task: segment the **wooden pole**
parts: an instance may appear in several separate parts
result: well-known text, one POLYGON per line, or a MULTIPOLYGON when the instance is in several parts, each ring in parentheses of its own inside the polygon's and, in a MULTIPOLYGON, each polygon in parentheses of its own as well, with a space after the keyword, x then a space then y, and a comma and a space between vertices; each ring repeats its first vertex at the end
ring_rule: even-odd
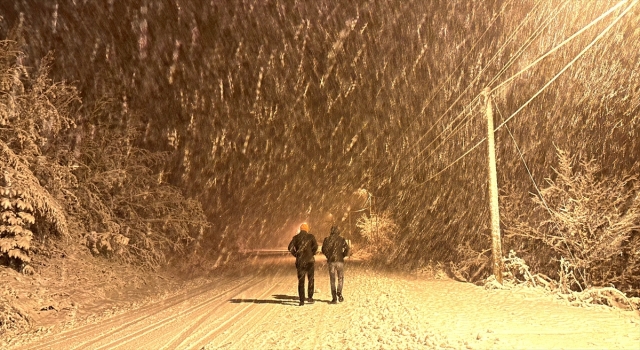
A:
POLYGON ((501 284, 503 283, 503 269, 501 243, 499 207, 498 196, 497 175, 495 151, 494 128, 493 114, 490 95, 488 89, 485 89, 484 94, 487 102, 486 107, 487 122, 488 134, 487 138, 488 148, 489 172, 489 191, 491 215, 492 247, 493 273, 497 281, 501 284))

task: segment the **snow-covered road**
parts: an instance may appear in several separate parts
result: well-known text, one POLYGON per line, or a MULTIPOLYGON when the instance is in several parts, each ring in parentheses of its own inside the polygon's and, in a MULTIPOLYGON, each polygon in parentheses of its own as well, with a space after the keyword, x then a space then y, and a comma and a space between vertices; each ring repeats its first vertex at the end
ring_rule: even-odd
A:
POLYGON ((298 307, 295 268, 291 257, 266 256, 255 259, 244 267, 214 278, 207 283, 177 292, 162 300, 97 322, 43 337, 19 348, 38 349, 376 349, 416 349, 449 348, 476 349, 593 348, 640 349, 640 318, 637 313, 623 312, 602 307, 584 308, 571 307, 538 292, 514 291, 489 291, 477 286, 448 280, 428 279, 413 275, 382 272, 354 262, 347 262, 345 282, 345 303, 330 306, 329 280, 323 257, 319 257, 316 266, 316 304, 298 307))

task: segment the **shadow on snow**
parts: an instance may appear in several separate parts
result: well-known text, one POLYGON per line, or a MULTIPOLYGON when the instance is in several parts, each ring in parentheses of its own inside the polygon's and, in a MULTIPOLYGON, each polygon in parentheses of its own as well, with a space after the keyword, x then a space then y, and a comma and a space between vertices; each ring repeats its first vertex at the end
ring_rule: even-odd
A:
MULTIPOLYGON (((297 305, 299 300, 299 296, 293 296, 281 294, 274 294, 272 299, 239 298, 230 299, 229 302, 234 303, 243 303, 266 304, 294 305, 297 305)), ((331 301, 327 300, 323 300, 315 299, 316 302, 323 302, 328 304, 331 301)))

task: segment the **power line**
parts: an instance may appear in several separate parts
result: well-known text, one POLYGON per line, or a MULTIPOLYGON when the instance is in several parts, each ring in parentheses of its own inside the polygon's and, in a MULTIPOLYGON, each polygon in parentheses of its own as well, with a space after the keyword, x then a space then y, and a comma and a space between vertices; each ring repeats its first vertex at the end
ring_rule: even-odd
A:
MULTIPOLYGON (((510 136, 514 143, 515 147, 534 186, 537 192, 540 199, 550 216, 558 232, 565 240, 563 241, 567 250, 575 262, 576 259, 568 244, 564 235, 560 229, 558 224, 555 218, 554 212, 550 209, 535 180, 533 177, 531 172, 517 143, 512 133, 508 126, 505 126, 510 136)), ((584 281, 584 276, 581 270, 577 270, 582 276, 584 281)), ((496 105, 496 109, 501 116, 502 116, 501 112, 496 105)))
MULTIPOLYGON (((493 25, 499 17, 503 14, 507 7, 514 0, 510 0, 504 4, 500 10, 492 19, 488 26, 483 33, 475 42, 458 65, 445 81, 441 83, 437 89, 432 95, 432 96, 423 107, 421 111, 418 115, 422 114, 426 108, 433 100, 439 91, 448 83, 455 73, 466 60, 471 53, 493 25)), ((404 155, 400 154, 400 158, 405 156, 422 141, 433 128, 439 122, 467 91, 470 86, 468 86, 465 90, 452 104, 432 126, 429 130, 420 137, 414 144, 409 146, 409 148, 404 155)), ((530 14, 544 0, 541 0, 535 4, 532 10, 526 16, 527 18, 530 14)), ((389 165, 382 172, 384 173, 390 171, 391 168, 395 168, 397 166, 389 165)), ((418 157, 427 147, 433 143, 433 141, 423 149, 415 156, 418 157)), ((377 140, 381 135, 379 132, 373 140, 377 140)), ((479 77, 486 68, 486 66, 476 79, 476 81, 479 77)), ((434 140, 442 134, 437 135, 434 140)), ((473 100, 469 105, 474 102, 473 100)))
MULTIPOLYGON (((420 165, 425 164, 426 160, 431 158, 437 150, 456 134, 460 130, 472 120, 470 117, 474 116, 473 111, 476 106, 472 106, 460 113, 454 119, 445 130, 450 128, 457 120, 460 116, 464 115, 465 116, 461 122, 457 124, 449 134, 439 143, 434 147, 431 151, 420 163, 420 165)), ((471 102, 468 106, 469 106, 474 102, 478 100, 479 94, 471 102)), ((444 130, 439 136, 444 134, 444 130)))
MULTIPOLYGON (((536 93, 508 118, 497 127, 494 132, 498 131, 503 126, 525 107, 552 83, 574 63, 581 57, 621 19, 630 11, 632 7, 636 5, 639 0, 634 0, 624 11, 591 42, 573 59, 559 72, 536 93)), ((487 139, 485 137, 468 150, 465 153, 449 164, 444 168, 420 184, 421 185, 430 181, 448 169, 470 153, 487 139)))
POLYGON ((569 42, 574 39, 595 24, 606 17, 620 7, 622 4, 627 2, 629 0, 623 0, 617 4, 584 27, 578 31, 558 45, 550 50, 546 53, 506 80, 491 90, 491 94, 492 93, 509 82, 513 80, 520 75, 538 63, 542 60, 550 55, 569 42))
POLYGON ((485 141, 486 141, 486 137, 482 139, 462 155, 437 173, 429 178, 425 181, 420 184, 421 185, 430 181, 448 169, 471 152, 472 151, 485 141))
MULTIPOLYGON (((476 77, 465 89, 448 108, 418 140, 409 149, 401 158, 405 156, 423 140, 429 133, 459 101, 467 92, 472 86, 472 84, 478 81, 482 75, 522 28, 529 20, 530 16, 534 13, 537 8, 543 1, 540 1, 531 9, 509 37, 502 45, 476 77)), ((474 114, 468 113, 468 109, 474 109, 470 106, 480 97, 477 94, 465 107, 451 122, 445 129, 433 138, 431 142, 421 149, 416 155, 412 157, 414 159, 418 157, 430 146, 435 142, 463 115, 465 121, 456 126, 454 131, 447 136, 435 149, 439 148, 442 144, 448 140, 465 124, 469 121, 469 117, 474 114)), ((454 73, 466 59, 471 52, 493 23, 493 21, 487 29, 470 50, 462 61, 454 70, 454 73)), ((541 32, 542 28, 546 27, 557 14, 560 10, 560 5, 556 10, 556 14, 549 17, 545 25, 537 29, 535 33, 541 32)), ((445 82, 441 84, 436 92, 433 96, 453 77, 453 72, 445 82)), ((392 168, 396 168, 398 165, 389 165, 382 172, 387 172, 392 168)), ((432 97, 419 114, 422 114, 427 105, 434 99, 432 97)), ((429 153, 429 159, 435 152, 435 150, 429 153)), ((504 13, 505 5, 499 14, 504 13)), ((493 78, 491 82, 495 81, 499 75, 493 78)), ((425 159, 420 165, 426 161, 426 157, 425 159)), ((524 50, 522 46, 520 51, 524 50)))
MULTIPOLYGON (((546 203, 542 194, 525 160, 523 154, 518 145, 511 131, 507 125, 506 128, 513 142, 516 149, 525 168, 533 184, 536 191, 543 202, 545 206, 551 215, 551 211, 546 203)), ((502 117, 501 111, 500 110, 497 106, 495 106, 498 113, 502 117)))
MULTIPOLYGON (((553 14, 547 17, 546 21, 539 27, 526 39, 525 43, 516 52, 490 82, 487 86, 491 86, 506 70, 512 66, 515 62, 524 52, 535 40, 542 32, 544 28, 545 28, 554 21, 557 16, 567 4, 569 4, 571 0, 567 0, 556 8, 553 14)), ((515 32, 511 35, 513 36, 516 34, 515 32)))
MULTIPOLYGON (((536 29, 532 35, 528 38, 524 45, 519 48, 514 57, 510 59, 508 63, 498 72, 490 82, 489 86, 498 79, 498 77, 506 71, 524 51, 535 39, 542 31, 545 28, 554 20, 564 6, 570 2, 567 1, 557 8, 554 15, 548 17, 543 25, 536 29)), ((481 75, 484 71, 493 61, 497 56, 505 47, 508 42, 512 39, 524 24, 524 20, 488 63, 480 74, 481 75)), ((429 154, 428 158, 431 158, 435 151, 461 129, 462 123, 455 128, 447 138, 435 147, 429 154)), ((465 125, 470 121, 469 117, 473 115, 472 113, 465 113, 466 119, 465 125)), ((464 111, 463 111, 455 118, 449 126, 453 125, 459 116, 463 115, 464 111)), ((477 95, 470 103, 468 106, 477 100, 481 95, 477 95)))
MULTIPOLYGON (((421 110, 418 114, 418 116, 422 115, 426 109, 434 99, 435 97, 440 91, 453 77, 455 72, 459 69, 469 56, 471 53, 493 25, 499 16, 500 17, 504 12, 504 11, 511 0, 504 4, 499 13, 495 15, 483 33, 475 42, 460 62, 449 75, 446 80, 439 85, 436 90, 423 106, 421 110)), ((446 115, 447 111, 440 118, 415 142, 413 147, 416 147, 420 143, 442 118, 446 115)), ((452 105, 449 109, 452 108, 459 99, 459 97, 452 105)), ((534 8, 539 4, 543 1, 539 1, 534 8)), ((459 96, 461 97, 464 93, 459 96)))
MULTIPOLYGON (((476 46, 486 34, 493 25, 497 19, 497 18, 501 16, 509 3, 509 2, 504 4, 501 10, 494 17, 485 30, 472 46, 470 50, 466 54, 460 62, 454 69, 446 80, 438 86, 438 87, 423 107, 419 115, 422 115, 427 106, 432 102, 435 97, 446 84, 453 78, 453 74, 459 69, 469 56, 476 46)), ((425 134, 423 137, 433 128, 432 126, 425 134)), ((538 4, 543 1, 539 1, 534 7, 535 8, 538 4)), ((416 144, 420 142, 422 138, 420 138, 416 144)))
MULTIPOLYGON (((427 148, 435 142, 457 121, 460 116, 464 115, 466 117, 449 134, 445 139, 440 142, 418 166, 420 166, 425 163, 427 159, 432 158, 433 154, 445 143, 450 139, 470 121, 473 114, 468 111, 467 106, 472 110, 476 107, 470 107, 481 95, 477 95, 465 108, 464 110, 457 115, 451 123, 426 146, 413 158, 419 157, 427 148)), ((561 5, 556 8, 552 16, 548 16, 545 22, 540 26, 534 32, 518 50, 515 57, 510 60, 490 82, 490 85, 515 62, 515 61, 534 40, 555 18, 559 14, 561 10, 570 1, 566 1, 561 5)), ((442 119, 446 113, 450 111, 453 106, 467 91, 472 84, 477 81, 484 72, 498 56, 506 46, 515 36, 519 32, 535 9, 535 6, 520 23, 511 35, 494 55, 480 73, 444 113, 438 120, 442 119)))
POLYGON ((498 126, 495 130, 496 131, 500 129, 503 126, 530 103, 534 99, 552 83, 563 73, 569 68, 581 57, 599 40, 621 19, 625 16, 638 1, 639 0, 635 0, 616 18, 593 40, 573 59, 560 71, 548 82, 516 111, 498 126))
MULTIPOLYGON (((496 74, 489 84, 490 85, 498 79, 498 77, 506 71, 524 51, 529 46, 530 46, 538 35, 542 33, 542 30, 548 26, 556 17, 564 6, 570 2, 566 1, 565 3, 557 8, 554 15, 547 18, 544 24, 534 31, 534 33, 528 38, 524 45, 519 48, 515 56, 511 58, 507 64, 496 74)), ((462 126, 468 123, 471 119, 472 113, 468 112, 464 114, 466 116, 465 121, 458 124, 454 130, 440 143, 432 150, 422 163, 426 162, 426 158, 432 158, 433 154, 447 141, 453 137, 458 131, 462 129, 462 126)), ((491 64, 493 61, 506 45, 506 43, 510 42, 520 28, 517 28, 511 36, 487 65, 491 64)), ((459 116, 463 115, 464 111, 459 113, 449 125, 450 126, 455 123, 459 116)), ((471 101, 470 105, 477 100, 480 95, 478 95, 471 101)), ((522 21, 519 27, 523 25, 522 21)), ((432 141, 427 147, 433 143, 432 141)), ((484 68, 481 73, 484 72, 484 68)))
MULTIPOLYGON (((470 88, 472 84, 476 82, 493 62, 503 50, 528 21, 530 16, 543 1, 538 1, 531 9, 513 32, 502 45, 476 77, 449 107, 416 142, 417 145, 444 117, 470 88)), ((479 43, 482 38, 487 32, 493 23, 493 21, 465 56, 465 58, 458 65, 444 83, 439 85, 440 86, 429 101, 430 103, 443 86, 451 80, 451 79, 460 66, 475 47, 476 44, 479 43)), ((472 104, 480 96, 476 96, 468 105, 472 104)), ((423 113, 428 104, 420 112, 421 115, 423 113)), ((437 139, 438 135, 433 140, 437 139)), ((431 143, 430 144, 425 147, 428 147, 431 143)), ((503 10, 506 8, 506 5, 503 10)))

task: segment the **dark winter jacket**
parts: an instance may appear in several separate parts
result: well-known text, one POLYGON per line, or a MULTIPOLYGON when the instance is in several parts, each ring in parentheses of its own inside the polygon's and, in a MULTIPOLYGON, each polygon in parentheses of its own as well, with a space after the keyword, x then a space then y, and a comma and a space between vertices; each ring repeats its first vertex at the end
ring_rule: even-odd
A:
POLYGON ((315 261, 314 255, 317 253, 318 247, 317 241, 313 235, 305 231, 301 231, 296 235, 294 236, 289 245, 288 249, 291 254, 296 257, 296 267, 300 264, 310 263, 315 261))
POLYGON ((325 238, 322 247, 322 251, 326 258, 329 263, 336 262, 344 262, 344 257, 349 255, 350 249, 345 239, 340 236, 338 230, 333 227, 331 233, 329 237, 325 238))

